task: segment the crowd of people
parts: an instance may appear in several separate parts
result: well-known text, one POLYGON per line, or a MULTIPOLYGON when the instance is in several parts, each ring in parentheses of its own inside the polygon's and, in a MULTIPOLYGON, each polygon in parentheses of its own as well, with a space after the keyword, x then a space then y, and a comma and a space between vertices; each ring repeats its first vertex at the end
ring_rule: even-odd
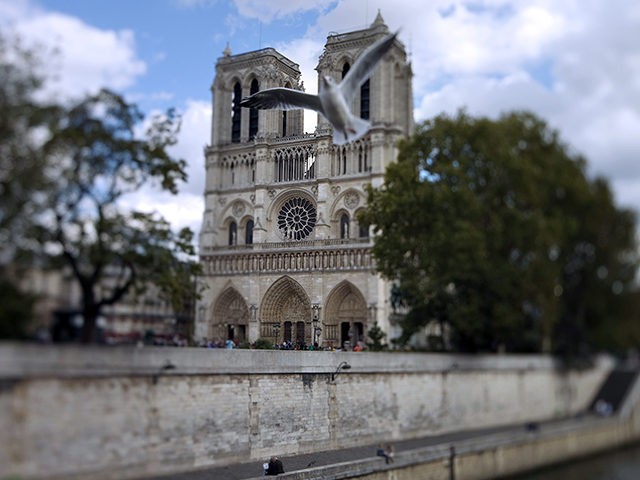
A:
POLYGON ((306 351, 351 351, 358 352, 366 349, 364 342, 360 341, 352 346, 347 342, 340 347, 336 347, 330 344, 321 346, 317 342, 310 344, 303 342, 284 341, 276 344, 266 344, 261 341, 254 342, 250 344, 243 343, 236 339, 218 340, 214 341, 204 337, 198 346, 205 348, 225 348, 229 349, 238 348, 263 349, 289 350, 306 351))

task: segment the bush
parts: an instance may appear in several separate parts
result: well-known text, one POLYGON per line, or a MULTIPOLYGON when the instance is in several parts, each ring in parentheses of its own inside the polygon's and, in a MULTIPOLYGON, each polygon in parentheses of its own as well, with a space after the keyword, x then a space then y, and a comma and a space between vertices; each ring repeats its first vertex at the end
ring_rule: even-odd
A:
POLYGON ((257 349, 271 349, 273 348, 273 344, 270 340, 263 338, 259 338, 253 343, 252 348, 257 349))

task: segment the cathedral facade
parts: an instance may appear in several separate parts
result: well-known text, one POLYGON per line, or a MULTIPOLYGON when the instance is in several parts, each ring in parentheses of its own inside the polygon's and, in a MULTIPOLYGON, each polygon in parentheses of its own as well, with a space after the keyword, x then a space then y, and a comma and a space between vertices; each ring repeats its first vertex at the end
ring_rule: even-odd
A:
MULTIPOLYGON (((217 63, 213 91, 211 145, 205 149, 206 165, 205 209, 200 237, 200 257, 204 272, 200 280, 200 298, 196 311, 195 339, 222 342, 230 338, 240 343, 252 343, 261 338, 273 343, 349 348, 367 340, 367 333, 375 321, 392 339, 395 335, 389 282, 376 273, 372 253, 372 228, 358 222, 358 212, 366 206, 366 185, 381 186, 386 166, 397 158, 396 141, 413 131, 412 74, 404 46, 397 40, 368 81, 361 88, 352 106, 354 113, 370 121, 373 127, 363 138, 342 146, 333 145, 331 126, 319 115, 315 133, 303 134, 303 111, 241 109, 240 99, 266 88, 283 87, 303 90, 299 66, 272 48, 234 55, 227 49, 217 63)), ((339 82, 362 51, 389 32, 379 13, 370 28, 341 34, 330 34, 316 69, 319 75, 330 75, 339 82)))

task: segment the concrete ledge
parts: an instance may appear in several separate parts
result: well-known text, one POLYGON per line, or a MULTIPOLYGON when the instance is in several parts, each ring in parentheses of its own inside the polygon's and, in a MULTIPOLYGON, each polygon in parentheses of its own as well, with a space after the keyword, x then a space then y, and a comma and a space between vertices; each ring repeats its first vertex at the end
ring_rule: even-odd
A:
MULTIPOLYGON (((195 375, 332 373, 340 362, 345 361, 351 365, 352 371, 360 373, 408 373, 460 371, 507 371, 551 370, 558 367, 551 357, 542 355, 470 355, 381 352, 331 352, 259 350, 238 350, 164 347, 49 345, 2 343, 0 347, 0 378, 57 377, 76 377, 110 375, 195 375), (162 366, 171 364, 172 368, 163 370, 162 366)), ((599 357, 598 362, 601 368, 610 368, 614 363, 609 357, 599 357)), ((350 371, 343 371, 342 375, 348 375, 350 371)))
MULTIPOLYGON (((640 432, 637 426, 617 417, 608 418, 586 417, 545 424, 538 432, 528 432, 523 429, 516 433, 512 431, 492 434, 483 437, 443 444, 397 453, 393 464, 387 465, 380 457, 375 457, 287 473, 277 477, 287 480, 310 480, 314 479, 333 480, 353 478, 374 479, 414 480, 418 478, 449 479, 453 467, 456 480, 476 480, 500 478, 571 460, 596 452, 609 450, 640 440, 640 432)), ((257 480, 265 477, 254 477, 246 480, 257 480)))

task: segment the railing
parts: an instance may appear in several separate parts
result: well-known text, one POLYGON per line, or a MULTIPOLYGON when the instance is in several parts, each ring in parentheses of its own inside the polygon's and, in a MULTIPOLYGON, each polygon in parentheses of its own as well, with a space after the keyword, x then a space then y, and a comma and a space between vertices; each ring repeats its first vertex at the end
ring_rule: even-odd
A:
POLYGON ((278 137, 269 139, 269 143, 274 144, 286 143, 288 144, 292 142, 299 141, 308 141, 312 140, 315 144, 317 137, 315 133, 305 133, 297 135, 291 135, 283 137, 278 137))
POLYGON ((295 250, 307 250, 311 248, 356 246, 359 247, 373 245, 371 238, 367 237, 365 238, 327 239, 301 240, 297 241, 267 242, 245 245, 205 246, 201 246, 201 255, 205 255, 241 252, 278 249, 295 250))

